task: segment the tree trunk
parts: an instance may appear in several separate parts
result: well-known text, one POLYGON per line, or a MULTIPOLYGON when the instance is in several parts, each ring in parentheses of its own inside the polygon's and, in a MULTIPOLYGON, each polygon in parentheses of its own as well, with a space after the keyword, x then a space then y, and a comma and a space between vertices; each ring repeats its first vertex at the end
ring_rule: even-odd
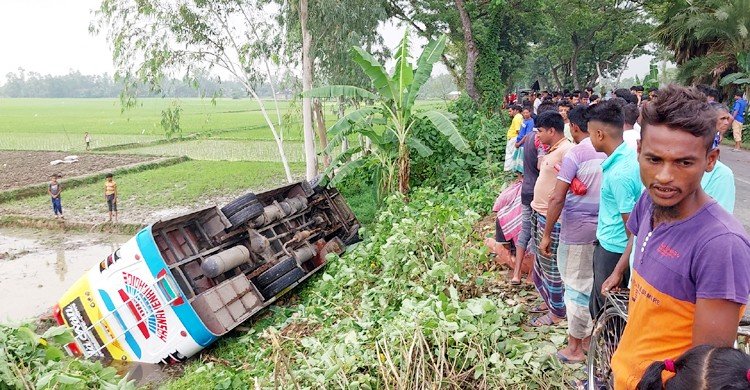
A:
POLYGON ((410 167, 409 150, 408 146, 404 144, 399 146, 398 168, 398 182, 399 190, 405 197, 408 193, 409 187, 410 167))
POLYGON ((467 52, 467 57, 465 71, 466 89, 468 94, 475 102, 479 102, 479 94, 476 88, 475 82, 476 64, 479 54, 476 44, 473 37, 472 30, 471 20, 465 8, 464 0, 456 0, 456 5, 461 19, 463 30, 464 40, 467 52))
MULTIPOLYGON (((313 128, 311 100, 308 96, 303 99, 303 123, 304 143, 306 167, 306 180, 312 180, 317 174, 317 159, 314 138, 315 137, 313 128)), ((303 74, 302 76, 303 92, 307 91, 312 89, 312 59, 310 55, 311 39, 310 33, 307 28, 308 10, 308 0, 300 0, 300 21, 302 33, 302 62, 303 74)))
MULTIPOLYGON (((325 122, 324 111, 320 99, 313 99, 313 109, 314 115, 316 122, 316 126, 319 143, 321 150, 325 150, 328 146, 327 135, 327 130, 325 122)), ((323 153, 323 163, 326 168, 330 165, 331 161, 331 156, 327 153, 323 153)))
MULTIPOLYGON (((337 115, 339 119, 345 116, 345 101, 343 97, 339 95, 338 102, 338 113, 337 115)), ((349 142, 348 138, 345 137, 342 141, 341 146, 341 152, 344 153, 349 149, 349 142)))

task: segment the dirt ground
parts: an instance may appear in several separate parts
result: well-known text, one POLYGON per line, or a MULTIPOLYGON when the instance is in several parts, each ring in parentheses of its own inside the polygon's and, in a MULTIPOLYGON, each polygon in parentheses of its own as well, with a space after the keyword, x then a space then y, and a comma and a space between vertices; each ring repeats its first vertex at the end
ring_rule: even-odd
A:
POLYGON ((69 178, 92 173, 125 165, 157 159, 157 157, 122 155, 80 154, 78 162, 67 164, 50 165, 50 161, 61 160, 69 154, 64 152, 32 151, 0 151, 0 191, 48 181, 50 175, 58 174, 65 178, 69 178))

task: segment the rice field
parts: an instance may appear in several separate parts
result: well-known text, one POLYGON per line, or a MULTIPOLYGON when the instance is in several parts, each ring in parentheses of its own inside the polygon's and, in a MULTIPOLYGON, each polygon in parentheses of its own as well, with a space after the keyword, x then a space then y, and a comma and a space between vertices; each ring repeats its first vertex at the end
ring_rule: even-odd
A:
MULTIPOLYGON (((205 140, 194 140, 132 148, 117 151, 116 153, 169 156, 187 156, 195 160, 236 161, 280 162, 280 158, 276 142, 263 140, 248 141, 240 140, 219 140, 207 139, 205 140)), ((303 143, 299 141, 284 141, 285 153, 289 162, 304 162, 304 150, 303 143)))

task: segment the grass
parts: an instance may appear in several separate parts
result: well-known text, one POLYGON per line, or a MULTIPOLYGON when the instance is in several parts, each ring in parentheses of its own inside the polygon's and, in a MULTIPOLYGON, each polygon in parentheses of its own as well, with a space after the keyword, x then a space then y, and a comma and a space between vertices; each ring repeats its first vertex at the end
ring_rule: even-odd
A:
MULTIPOLYGON (((0 149, 17 150, 54 150, 79 151, 84 148, 83 137, 88 130, 92 137, 92 147, 102 147, 130 143, 148 142, 164 138, 164 132, 160 125, 162 111, 177 102, 181 108, 181 126, 183 135, 198 134, 211 139, 228 140, 271 141, 273 137, 261 113, 259 104, 251 99, 217 99, 214 105, 210 99, 187 98, 178 100, 153 98, 141 99, 135 108, 122 112, 119 99, 18 99, 0 98, 0 149)), ((289 141, 302 141, 300 102, 280 101, 279 105, 282 112, 283 138, 289 141)), ((324 107, 327 127, 336 121, 335 103, 327 103, 324 107)), ((437 101, 421 101, 416 103, 419 109, 443 108, 445 103, 437 101)), ((267 112, 273 122, 278 123, 273 101, 266 101, 267 112)))
MULTIPOLYGON (((116 153, 173 156, 187 156, 192 159, 201 160, 252 161, 280 162, 278 149, 275 141, 257 140, 253 141, 239 140, 209 140, 194 140, 141 147, 116 151, 116 153)), ((304 162, 304 148, 302 142, 296 141, 286 141, 284 145, 287 158, 289 162, 304 162)))
MULTIPOLYGON (((175 207, 209 205, 218 200, 223 200, 251 189, 257 191, 275 186, 285 182, 285 177, 281 164, 265 162, 224 162, 188 161, 179 164, 154 170, 138 172, 115 177, 118 187, 118 207, 125 216, 130 215, 148 222, 155 222, 152 212, 175 207)), ((63 191, 62 199, 63 208, 68 218, 77 219, 97 218, 106 214, 106 206, 103 193, 104 182, 90 184, 63 191)), ((29 210, 39 210, 41 214, 51 212, 47 194, 12 202, 4 203, 1 207, 7 212, 21 214, 29 214, 29 210)), ((296 174, 302 172, 302 166, 294 164, 293 169, 296 174)))

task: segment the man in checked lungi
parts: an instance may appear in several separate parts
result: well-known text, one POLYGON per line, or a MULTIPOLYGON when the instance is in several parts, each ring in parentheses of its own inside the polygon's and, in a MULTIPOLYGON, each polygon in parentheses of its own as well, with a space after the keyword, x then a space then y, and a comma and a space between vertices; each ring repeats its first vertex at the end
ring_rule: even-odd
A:
POLYGON ((562 216, 559 243, 557 249, 557 262, 561 277, 565 286, 564 298, 568 325, 568 345, 557 353, 558 359, 565 363, 575 364, 585 361, 589 338, 593 324, 589 309, 589 301, 593 283, 593 254, 595 246, 597 221, 602 173, 601 164, 608 156, 595 150, 589 137, 587 126, 586 107, 579 106, 572 109, 569 114, 571 135, 576 145, 564 156, 553 192, 550 197, 547 215, 547 224, 539 246, 541 253, 548 257, 552 257, 550 250, 552 240, 553 226, 562 216))
POLYGON ((542 254, 538 247, 547 224, 547 215, 550 195, 554 190, 557 180, 559 166, 567 152, 575 145, 567 139, 564 134, 565 124, 561 115, 552 111, 539 114, 536 119, 536 125, 538 129, 538 138, 541 143, 550 147, 548 153, 541 158, 539 165, 539 176, 534 187, 534 194, 532 202, 531 231, 537 245, 537 252, 532 275, 535 286, 543 300, 543 304, 531 310, 534 312, 547 312, 531 321, 531 326, 542 326, 556 324, 566 317, 566 309, 563 297, 564 287, 558 267, 556 255, 560 230, 560 222, 552 223, 550 251, 551 255, 542 254))

